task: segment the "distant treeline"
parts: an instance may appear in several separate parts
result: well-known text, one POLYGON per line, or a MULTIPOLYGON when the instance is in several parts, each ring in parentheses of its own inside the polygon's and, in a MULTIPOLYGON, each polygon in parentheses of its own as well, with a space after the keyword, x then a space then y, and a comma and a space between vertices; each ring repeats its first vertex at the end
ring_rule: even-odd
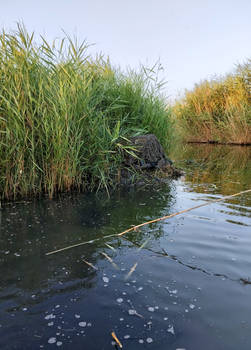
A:
POLYGON ((170 109, 167 109, 164 99, 159 95, 159 87, 154 70, 141 69, 139 73, 130 70, 125 74, 113 68, 108 60, 98 55, 95 59, 87 55, 88 46, 85 42, 80 44, 68 37, 57 43, 50 44, 40 36, 40 44, 34 43, 34 34, 28 34, 23 25, 18 25, 16 31, 8 33, 3 31, 0 35, 0 199, 16 198, 47 193, 51 198, 55 193, 73 189, 88 190, 103 188, 107 190, 116 183, 116 178, 125 152, 133 152, 128 138, 139 134, 154 133, 166 148, 170 140, 171 133, 170 109))
POLYGON ((177 127, 183 139, 190 141, 217 142, 226 143, 251 144, 251 58, 243 64, 238 66, 233 73, 220 78, 216 78, 209 81, 206 80, 196 85, 192 91, 186 91, 184 98, 176 103, 173 109, 173 112, 177 127))

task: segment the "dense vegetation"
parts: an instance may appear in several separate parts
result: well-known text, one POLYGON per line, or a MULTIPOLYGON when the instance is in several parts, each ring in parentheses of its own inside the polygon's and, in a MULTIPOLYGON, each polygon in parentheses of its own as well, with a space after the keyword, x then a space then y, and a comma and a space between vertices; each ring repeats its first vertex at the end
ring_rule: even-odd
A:
POLYGON ((56 192, 73 189, 86 190, 108 188, 115 183, 116 175, 121 164, 121 152, 133 152, 128 140, 131 136, 152 132, 159 138, 163 145, 167 146, 171 133, 170 113, 158 92, 158 83, 154 79, 154 72, 142 68, 139 73, 131 71, 124 74, 112 68, 110 62, 99 56, 94 59, 87 55, 88 44, 84 43, 79 44, 68 36, 57 44, 50 44, 41 36, 39 45, 34 42, 34 34, 29 35, 23 26, 19 25, 17 31, 10 33, 2 32, 0 36, 0 199, 47 193, 51 198, 56 192))
POLYGON ((183 138, 188 141, 211 141, 227 143, 235 143, 244 144, 251 143, 251 58, 245 64, 239 65, 233 73, 221 78, 212 79, 211 81, 204 81, 196 86, 192 91, 186 91, 184 99, 178 101, 174 107, 174 115, 177 122, 177 126, 183 138))

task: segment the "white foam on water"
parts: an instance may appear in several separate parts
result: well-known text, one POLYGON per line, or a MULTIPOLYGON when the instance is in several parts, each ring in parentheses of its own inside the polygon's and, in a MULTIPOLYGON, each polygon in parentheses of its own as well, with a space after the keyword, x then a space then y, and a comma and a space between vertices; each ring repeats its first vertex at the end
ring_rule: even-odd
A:
POLYGON ((56 342, 56 338, 54 337, 52 337, 48 339, 48 343, 51 344, 57 343, 56 342))
POLYGON ((135 315, 136 314, 136 310, 132 309, 129 309, 128 311, 129 315, 135 315))
POLYGON ((109 283, 109 278, 105 276, 104 275, 103 280, 105 283, 109 283))
POLYGON ((153 307, 148 307, 148 311, 153 312, 155 311, 155 308, 153 307))
POLYGON ((50 315, 46 315, 45 318, 47 320, 56 318, 57 317, 53 314, 48 314, 50 315))
POLYGON ((174 329, 175 328, 171 325, 170 324, 167 330, 168 332, 174 335, 175 334, 174 329))

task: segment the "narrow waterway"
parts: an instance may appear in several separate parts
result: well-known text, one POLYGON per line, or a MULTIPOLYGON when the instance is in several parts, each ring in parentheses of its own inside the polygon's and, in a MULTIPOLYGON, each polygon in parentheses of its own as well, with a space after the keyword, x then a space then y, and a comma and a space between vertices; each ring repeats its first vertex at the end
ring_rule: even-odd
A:
POLYGON ((122 190, 107 198, 106 194, 65 195, 53 201, 47 199, 5 204, 0 212, 0 349, 85 349, 89 350, 114 349, 111 331, 115 333, 125 349, 174 350, 178 349, 195 350, 236 350, 249 349, 251 342, 251 284, 251 195, 247 194, 203 207, 168 220, 150 225, 121 237, 101 238, 107 235, 118 233, 134 225, 188 208, 208 201, 251 188, 251 148, 202 145, 187 145, 173 151, 171 156, 181 168, 186 169, 186 175, 180 179, 159 187, 122 190), (91 239, 91 243, 49 256, 45 253, 91 239))

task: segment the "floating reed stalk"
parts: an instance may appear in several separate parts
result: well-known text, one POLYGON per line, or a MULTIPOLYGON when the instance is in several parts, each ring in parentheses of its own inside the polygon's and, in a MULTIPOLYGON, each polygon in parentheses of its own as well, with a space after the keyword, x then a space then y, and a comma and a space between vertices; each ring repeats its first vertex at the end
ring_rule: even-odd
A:
POLYGON ((186 213, 193 210, 215 203, 219 202, 247 193, 251 192, 251 189, 243 191, 231 195, 225 196, 221 198, 213 200, 207 202, 187 209, 168 215, 149 221, 143 223, 132 227, 118 234, 109 235, 89 241, 80 243, 62 248, 57 250, 46 253, 46 255, 50 255, 63 251, 76 247, 83 245, 92 243, 96 241, 103 240, 107 238, 114 237, 120 237, 124 235, 129 232, 134 231, 141 227, 157 222, 162 221, 169 218, 186 213))
POLYGON ((125 280, 127 280, 132 274, 135 270, 138 264, 137 261, 132 267, 126 276, 125 275, 125 280))

